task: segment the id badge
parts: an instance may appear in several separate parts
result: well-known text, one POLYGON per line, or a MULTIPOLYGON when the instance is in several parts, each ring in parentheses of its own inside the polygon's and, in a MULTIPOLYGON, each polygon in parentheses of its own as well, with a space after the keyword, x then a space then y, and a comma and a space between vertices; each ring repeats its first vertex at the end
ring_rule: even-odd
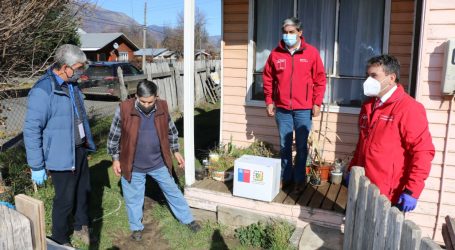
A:
POLYGON ((83 123, 79 123, 78 125, 79 133, 81 139, 85 138, 85 133, 83 125, 83 123))

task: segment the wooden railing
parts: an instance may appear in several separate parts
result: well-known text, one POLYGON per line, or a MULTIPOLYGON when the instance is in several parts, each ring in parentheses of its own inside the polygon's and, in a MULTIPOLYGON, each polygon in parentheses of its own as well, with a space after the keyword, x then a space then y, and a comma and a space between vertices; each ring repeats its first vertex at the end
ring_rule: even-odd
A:
POLYGON ((428 237, 421 237, 421 230, 414 222, 404 219, 404 214, 397 207, 391 207, 391 204, 387 197, 381 195, 376 185, 372 184, 365 174, 363 167, 353 167, 351 171, 348 192, 348 199, 345 223, 345 231, 343 247, 344 250, 359 249, 359 250, 368 249, 401 249, 405 250, 424 249, 442 249, 438 244, 428 237))

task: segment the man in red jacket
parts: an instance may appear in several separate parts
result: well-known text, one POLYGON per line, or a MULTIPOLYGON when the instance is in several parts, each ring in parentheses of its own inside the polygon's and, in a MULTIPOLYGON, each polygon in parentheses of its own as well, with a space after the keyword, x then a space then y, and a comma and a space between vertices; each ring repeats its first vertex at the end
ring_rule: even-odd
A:
POLYGON ((307 144, 308 135, 311 128, 312 117, 319 116, 326 86, 326 77, 323 64, 317 49, 306 43, 302 35, 301 22, 296 18, 292 17, 283 21, 282 30, 283 36, 278 46, 271 52, 266 63, 263 74, 263 84, 267 115, 275 118, 278 127, 280 138, 280 149, 282 168, 282 182, 283 188, 293 181, 296 183, 294 192, 302 191, 305 178, 305 166, 308 153, 307 144), (294 173, 292 167, 292 151, 293 131, 295 131, 296 147, 297 152, 294 173))
POLYGON ((350 166, 363 166, 367 177, 379 188, 380 193, 388 197, 392 203, 405 212, 414 210, 418 199, 424 187, 424 182, 428 177, 435 151, 429 129, 425 110, 423 106, 405 92, 402 86, 398 83, 400 67, 399 63, 395 57, 388 55, 382 55, 369 59, 367 67, 368 78, 363 85, 365 95, 371 97, 363 104, 359 117, 359 138, 354 157, 351 162, 350 166))

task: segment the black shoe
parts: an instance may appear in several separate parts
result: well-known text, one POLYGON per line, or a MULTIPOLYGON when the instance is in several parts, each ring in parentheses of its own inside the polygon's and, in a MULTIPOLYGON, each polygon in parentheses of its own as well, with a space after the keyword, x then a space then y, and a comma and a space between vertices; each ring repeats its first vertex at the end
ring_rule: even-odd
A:
POLYGON ((201 227, 199 223, 195 221, 190 222, 192 223, 187 224, 188 228, 194 233, 196 233, 201 230, 201 227))
POLYGON ((131 235, 131 239, 135 241, 141 241, 142 239, 142 231, 140 230, 136 230, 138 231, 133 231, 133 233, 131 235))
POLYGON ((62 246, 69 247, 73 248, 73 245, 71 243, 67 242, 67 243, 62 244, 62 246))

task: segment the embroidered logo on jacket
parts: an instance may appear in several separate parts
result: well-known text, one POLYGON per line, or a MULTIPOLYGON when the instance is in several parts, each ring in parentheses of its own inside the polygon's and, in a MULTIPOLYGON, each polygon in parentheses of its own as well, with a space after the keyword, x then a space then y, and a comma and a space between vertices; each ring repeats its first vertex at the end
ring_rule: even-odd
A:
POLYGON ((302 58, 301 57, 300 62, 308 63, 308 60, 306 58, 302 58))
POLYGON ((278 59, 276 62, 277 66, 277 70, 285 70, 286 68, 286 59, 278 59))

